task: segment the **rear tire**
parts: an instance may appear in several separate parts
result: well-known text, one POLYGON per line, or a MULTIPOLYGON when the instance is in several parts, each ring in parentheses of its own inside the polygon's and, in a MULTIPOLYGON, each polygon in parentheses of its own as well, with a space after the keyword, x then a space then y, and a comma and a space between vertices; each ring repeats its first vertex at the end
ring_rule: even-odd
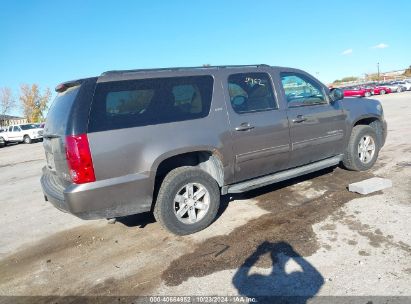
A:
POLYGON ((154 210, 154 215, 157 221, 167 230, 176 235, 185 235, 194 233, 204 229, 210 225, 214 220, 218 211, 220 202, 220 193, 218 183, 207 173, 199 168, 186 166, 177 168, 168 173, 164 179, 159 190, 154 210))
POLYGON ((380 93, 380 95, 385 95, 386 93, 386 91, 385 90, 381 90, 380 93))
POLYGON ((365 97, 370 97, 371 95, 371 93, 370 92, 366 92, 365 95, 365 97))
POLYGON ((27 135, 25 135, 23 139, 23 142, 26 144, 31 144, 32 143, 32 139, 27 135))
POLYGON ((365 171, 369 169, 373 166, 377 159, 380 147, 375 130, 371 127, 367 125, 356 125, 352 130, 348 145, 344 155, 343 162, 344 167, 350 170, 357 171, 365 171))

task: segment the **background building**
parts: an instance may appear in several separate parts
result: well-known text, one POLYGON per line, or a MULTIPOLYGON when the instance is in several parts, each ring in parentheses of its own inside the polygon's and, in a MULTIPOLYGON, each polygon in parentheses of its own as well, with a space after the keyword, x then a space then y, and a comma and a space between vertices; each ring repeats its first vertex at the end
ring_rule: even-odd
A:
POLYGON ((25 118, 15 116, 5 115, 0 115, 0 127, 5 127, 11 125, 18 124, 22 124, 27 123, 27 119, 25 118))

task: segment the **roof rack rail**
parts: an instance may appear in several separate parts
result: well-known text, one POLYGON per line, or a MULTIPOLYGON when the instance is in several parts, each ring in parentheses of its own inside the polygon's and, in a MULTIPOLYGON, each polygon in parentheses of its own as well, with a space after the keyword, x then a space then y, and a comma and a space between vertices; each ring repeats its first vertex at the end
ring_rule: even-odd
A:
POLYGON ((236 65, 206 66, 208 65, 193 67, 177 67, 163 68, 141 69, 119 70, 114 70, 106 71, 101 74, 101 76, 104 76, 114 74, 130 73, 141 72, 163 71, 176 71, 181 70, 202 69, 217 69, 232 68, 253 67, 258 67, 256 68, 265 67, 270 67, 270 65, 264 64, 255 64, 251 65, 236 65))

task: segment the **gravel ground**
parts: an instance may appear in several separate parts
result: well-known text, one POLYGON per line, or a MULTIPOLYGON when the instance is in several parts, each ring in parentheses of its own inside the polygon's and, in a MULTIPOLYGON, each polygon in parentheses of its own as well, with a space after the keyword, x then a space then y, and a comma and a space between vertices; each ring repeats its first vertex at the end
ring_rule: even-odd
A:
POLYGON ((131 216, 109 225, 106 220, 84 221, 59 211, 43 200, 39 179, 44 160, 42 144, 16 145, 0 149, 0 296, 31 295, 114 295, 118 296, 155 295, 240 295, 247 296, 300 295, 304 301, 314 296, 411 296, 411 234, 409 223, 411 212, 411 92, 375 97, 383 103, 389 134, 376 166, 369 172, 361 173, 334 168, 236 196, 223 198, 223 207, 217 221, 209 228, 192 236, 176 237, 162 230, 150 214, 131 216), (348 192, 347 184, 373 176, 388 178, 394 182, 392 188, 365 196, 348 192))

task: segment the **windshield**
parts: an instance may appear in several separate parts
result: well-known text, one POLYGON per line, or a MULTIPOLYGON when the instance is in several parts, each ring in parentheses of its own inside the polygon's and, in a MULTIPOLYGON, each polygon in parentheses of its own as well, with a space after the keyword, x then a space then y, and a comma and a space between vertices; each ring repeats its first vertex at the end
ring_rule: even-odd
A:
POLYGON ((26 130, 38 128, 36 124, 28 124, 26 125, 20 125, 20 127, 22 130, 26 130))

